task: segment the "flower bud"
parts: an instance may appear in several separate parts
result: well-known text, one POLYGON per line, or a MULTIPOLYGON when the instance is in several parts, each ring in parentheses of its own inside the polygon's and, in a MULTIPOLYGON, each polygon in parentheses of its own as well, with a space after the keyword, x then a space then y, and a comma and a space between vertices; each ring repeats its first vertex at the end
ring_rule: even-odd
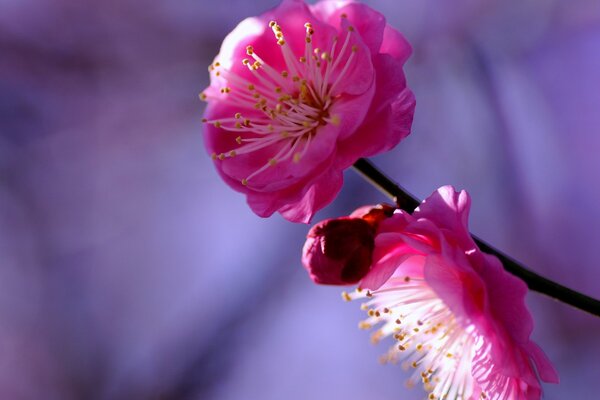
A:
POLYGON ((303 250, 302 262, 314 282, 319 284, 342 285, 347 285, 359 282, 370 270, 374 245, 374 240, 379 222, 393 213, 393 207, 386 205, 381 205, 376 207, 363 207, 356 211, 351 216, 322 221, 313 227, 309 232, 303 250))

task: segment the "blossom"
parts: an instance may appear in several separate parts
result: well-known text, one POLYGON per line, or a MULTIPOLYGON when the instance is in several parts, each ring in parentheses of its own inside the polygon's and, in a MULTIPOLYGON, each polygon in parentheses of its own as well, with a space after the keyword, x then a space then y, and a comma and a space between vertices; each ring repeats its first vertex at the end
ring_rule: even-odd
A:
POLYGON ((387 336, 393 337, 397 342, 382 358, 382 362, 401 362, 405 367, 414 369, 410 384, 421 380, 431 399, 463 399, 532 400, 541 398, 540 378, 547 382, 558 382, 557 373, 543 352, 530 338, 533 327, 533 321, 524 303, 527 288, 524 282, 505 271, 497 258, 480 251, 469 234, 467 224, 470 202, 468 194, 463 191, 459 193, 447 186, 437 190, 411 215, 403 211, 396 211, 394 215, 380 223, 375 242, 372 267, 353 294, 343 293, 345 300, 360 298, 368 300, 362 305, 369 315, 360 325, 363 329, 378 326, 371 339, 375 342, 387 336))
POLYGON ((409 134, 415 105, 414 96, 406 85, 403 66, 412 49, 402 35, 388 25, 383 15, 363 4, 345 1, 323 1, 310 6, 299 0, 285 0, 277 7, 260 16, 245 19, 225 38, 219 54, 209 67, 211 83, 199 96, 208 102, 203 120, 205 145, 212 157, 218 172, 227 184, 246 195, 249 206, 258 216, 267 217, 277 211, 292 222, 309 222, 315 212, 331 202, 341 189, 343 177, 342 172, 360 158, 377 154, 390 149, 409 134))
POLYGON ((394 208, 388 205, 382 204, 374 207, 370 206, 362 207, 347 217, 328 219, 317 224, 309 231, 303 250, 302 262, 314 282, 319 284, 346 285, 359 282, 368 272, 372 263, 372 255, 375 243, 375 236, 378 224, 384 219, 392 215, 394 208))

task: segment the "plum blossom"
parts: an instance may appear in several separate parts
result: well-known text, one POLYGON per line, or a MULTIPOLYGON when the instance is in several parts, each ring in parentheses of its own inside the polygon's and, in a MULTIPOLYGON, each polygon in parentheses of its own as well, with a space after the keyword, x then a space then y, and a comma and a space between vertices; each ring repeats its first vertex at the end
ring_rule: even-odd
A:
POLYGON ((388 25, 383 15, 363 4, 345 1, 322 1, 310 6, 299 0, 284 0, 279 6, 259 16, 245 19, 225 38, 219 54, 209 68, 211 83, 199 96, 208 103, 203 119, 205 144, 221 177, 235 190, 245 194, 250 207, 258 216, 267 217, 277 211, 292 222, 309 222, 315 212, 330 203, 341 189, 343 178, 342 172, 360 158, 374 155, 391 149, 410 133, 415 103, 413 93, 407 88, 403 67, 412 50, 402 35, 388 25))
POLYGON ((527 288, 524 282, 505 271, 497 258, 479 250, 469 233, 467 224, 470 205, 469 195, 463 190, 459 193, 448 186, 439 189, 420 205, 412 215, 397 209, 393 216, 381 222, 375 240, 372 268, 353 293, 342 293, 345 300, 366 299, 362 306, 369 316, 359 326, 366 329, 377 327, 372 336, 373 343, 389 336, 397 341, 382 358, 382 362, 400 363, 414 372, 408 382, 411 386, 421 380, 431 399, 458 399, 531 400, 542 398, 540 380, 557 383, 558 375, 544 353, 530 338, 534 323, 524 303, 527 288))

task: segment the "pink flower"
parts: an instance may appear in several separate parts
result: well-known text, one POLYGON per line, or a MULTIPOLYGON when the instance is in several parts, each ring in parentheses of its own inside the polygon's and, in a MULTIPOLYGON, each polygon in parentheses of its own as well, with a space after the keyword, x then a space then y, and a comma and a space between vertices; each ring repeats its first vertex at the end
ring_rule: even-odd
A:
POLYGON ((407 87, 402 67, 412 50, 403 37, 386 23, 384 16, 365 5, 342 1, 325 1, 309 6, 300 0, 284 0, 280 6, 260 16, 244 20, 225 38, 220 53, 210 67, 211 85, 199 96, 208 102, 203 121, 205 143, 220 175, 234 189, 245 194, 249 205, 258 216, 267 217, 277 211, 292 222, 309 222, 315 212, 332 201, 342 186, 342 171, 360 158, 377 154, 390 149, 409 134, 414 110, 414 97, 407 87))
POLYGON ((376 237, 372 268, 362 281, 358 290, 352 294, 343 293, 344 299, 367 298, 363 305, 369 316, 360 326, 367 328, 381 324, 372 337, 375 342, 386 336, 393 336, 397 342, 381 360, 393 362, 402 361, 404 365, 416 369, 409 381, 414 384, 417 378, 423 382, 430 399, 468 399, 527 400, 540 399, 542 393, 539 378, 547 382, 558 382, 557 373, 540 348, 529 339, 533 326, 533 321, 524 303, 527 287, 523 282, 505 271, 497 258, 481 252, 470 236, 467 225, 470 199, 465 191, 458 193, 449 186, 438 189, 412 215, 399 211, 381 223, 376 237))
POLYGON ((314 226, 309 232, 303 250, 302 262, 314 282, 320 284, 345 285, 357 283, 367 274, 371 266, 377 226, 384 219, 392 215, 394 208, 388 205, 382 204, 374 207, 370 206, 360 208, 348 217, 325 220, 314 226))

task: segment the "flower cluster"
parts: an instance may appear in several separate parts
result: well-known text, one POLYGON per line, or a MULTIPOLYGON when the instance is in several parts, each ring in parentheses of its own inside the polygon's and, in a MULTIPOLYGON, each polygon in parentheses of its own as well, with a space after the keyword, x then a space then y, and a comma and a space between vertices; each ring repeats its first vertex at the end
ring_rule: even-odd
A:
MULTIPOLYGON (((321 1, 309 6, 301 0, 283 0, 280 6, 257 17, 245 19, 227 36, 216 59, 209 67, 211 83, 199 96, 206 101, 204 139, 219 174, 230 187, 246 195, 250 209, 263 218, 278 212, 292 222, 309 222, 315 213, 333 200, 342 186, 342 172, 361 158, 390 150, 409 134, 416 102, 406 83, 403 67, 412 50, 402 35, 388 25, 383 15, 364 5, 350 1, 321 1)), ((359 326, 373 330, 373 343, 390 336, 396 342, 381 359, 415 369, 409 383, 422 382, 431 399, 538 400, 542 394, 540 380, 558 382, 558 375, 540 348, 529 339, 534 325, 524 303, 527 287, 524 282, 506 272, 497 258, 480 250, 468 232, 469 196, 448 186, 438 189, 411 214, 386 205, 363 207, 349 216, 323 221, 310 229, 301 259, 312 280, 318 284, 359 285, 353 293, 342 293, 345 300, 362 299, 367 318, 359 326)))
POLYGON ((220 175, 232 188, 245 194, 249 205, 256 214, 266 217, 277 211, 290 221, 309 222, 315 212, 331 202, 342 187, 342 172, 360 158, 377 154, 392 148, 410 132, 415 102, 411 91, 407 88, 402 66, 412 51, 403 36, 386 24, 384 16, 363 4, 324 1, 308 7, 302 0, 284 0, 280 6, 260 16, 244 20, 225 38, 219 54, 210 66, 211 84, 199 97, 208 102, 203 120, 205 144, 220 175))

